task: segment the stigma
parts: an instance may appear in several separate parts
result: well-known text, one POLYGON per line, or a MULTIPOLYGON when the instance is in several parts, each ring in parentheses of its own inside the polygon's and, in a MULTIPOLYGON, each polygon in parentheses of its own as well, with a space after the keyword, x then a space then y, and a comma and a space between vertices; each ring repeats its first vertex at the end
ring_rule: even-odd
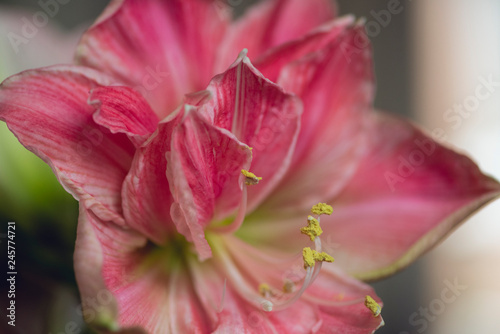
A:
POLYGON ((309 247, 305 247, 303 250, 304 269, 306 269, 310 267, 314 267, 317 261, 318 262, 334 262, 334 258, 328 254, 324 252, 319 253, 315 250, 313 250, 309 247))

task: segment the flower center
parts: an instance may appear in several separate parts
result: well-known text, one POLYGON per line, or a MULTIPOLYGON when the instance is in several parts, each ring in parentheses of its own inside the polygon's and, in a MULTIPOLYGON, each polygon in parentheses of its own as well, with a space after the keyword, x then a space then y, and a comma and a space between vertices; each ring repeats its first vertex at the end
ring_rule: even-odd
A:
MULTIPOLYGON (((314 244, 314 250, 309 247, 304 247, 302 252, 305 274, 299 289, 295 286, 301 281, 293 281, 289 279, 285 279, 280 290, 265 282, 261 283, 254 291, 251 287, 239 288, 240 292, 247 300, 252 301, 266 311, 275 311, 283 309, 289 306, 299 299, 308 287, 313 283, 320 271, 323 262, 334 262, 333 257, 326 253, 321 251, 321 243, 320 236, 322 232, 320 225, 320 215, 331 215, 333 211, 332 207, 324 203, 318 203, 312 207, 311 214, 307 218, 307 226, 301 228, 300 231, 309 237, 314 244)), ((218 229, 217 232, 227 233, 236 231, 244 221, 246 212, 247 186, 256 186, 262 178, 247 170, 242 170, 241 172, 244 178, 244 184, 242 188, 243 193, 242 200, 244 201, 240 207, 232 224, 218 229)), ((236 270, 231 273, 235 281, 243 282, 246 280, 236 270)), ((222 260, 229 262, 231 261, 223 255, 222 260)))
MULTIPOLYGON (((332 207, 324 203, 318 203, 311 208, 311 214, 307 216, 306 225, 300 228, 300 232, 309 237, 314 246, 302 248, 302 257, 304 274, 292 279, 288 278, 275 279, 279 276, 274 276, 280 269, 272 268, 274 273, 270 276, 262 272, 268 278, 272 279, 267 282, 261 281, 255 276, 258 271, 251 273, 251 264, 246 270, 236 262, 228 250, 224 245, 232 233, 227 233, 238 229, 245 218, 246 210, 246 205, 241 205, 232 224, 220 227, 207 233, 206 237, 214 251, 215 256, 212 263, 217 267, 221 265, 231 283, 232 288, 236 289, 244 299, 267 312, 282 310, 290 306, 298 300, 319 275, 323 262, 334 262, 334 257, 322 251, 321 241, 320 237, 323 232, 320 225, 320 217, 324 215, 331 215, 333 211, 332 207), (253 278, 246 277, 244 273, 250 274, 253 278)), ((195 272, 199 266, 194 252, 189 242, 182 238, 173 240, 167 247, 154 249, 149 256, 149 265, 167 260, 163 267, 166 273, 175 268, 195 272)), ((243 201, 246 202, 246 192, 247 186, 256 186, 262 178, 246 170, 241 170, 242 178, 243 201)), ((366 296, 364 301, 367 308, 376 316, 380 315, 381 308, 372 297, 366 296)), ((223 310, 226 291, 226 279, 224 279, 224 285, 219 306, 214 306, 219 313, 223 310)), ((348 304, 361 302, 358 300, 346 302, 348 304)), ((246 261, 244 256, 241 265, 246 261)))

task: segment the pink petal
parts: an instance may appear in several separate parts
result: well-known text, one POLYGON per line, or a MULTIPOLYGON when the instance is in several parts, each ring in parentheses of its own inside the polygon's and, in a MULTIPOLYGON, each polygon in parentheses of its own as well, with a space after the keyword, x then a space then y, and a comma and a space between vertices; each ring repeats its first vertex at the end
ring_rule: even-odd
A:
MULTIPOLYGON (((350 182, 341 194, 325 201, 333 205, 334 210, 332 216, 321 216, 321 225, 324 232, 321 236, 323 248, 336 259, 335 264, 347 272, 360 278, 370 280, 388 276, 402 269, 439 242, 479 208, 500 195, 500 184, 482 173, 471 160, 436 143, 406 122, 387 115, 375 115, 370 134, 370 148, 350 182)), ((269 214, 263 219, 262 214, 248 217, 239 232, 250 240, 264 247, 274 246, 286 250, 301 242, 295 237, 297 229, 305 225, 305 210, 301 215, 283 214, 279 216, 269 214), (259 234, 260 230, 272 224, 273 233, 259 234)))
POLYGON ((336 11, 330 0, 273 0, 269 1, 264 1, 250 8, 240 19, 236 21, 228 31, 224 41, 220 48, 220 55, 217 68, 217 72, 221 72, 231 64, 233 60, 232 57, 246 47, 249 51, 250 56, 253 60, 267 50, 273 47, 300 37, 312 29, 323 23, 332 19, 335 15, 336 11))
MULTIPOLYGON (((342 329, 348 329, 355 333, 370 333, 380 326, 381 316, 375 319, 372 314, 364 305, 365 296, 369 295, 380 302, 372 288, 340 272, 335 263, 324 265, 322 271, 315 282, 308 288, 302 298, 287 308, 281 311, 264 312, 258 305, 258 285, 265 282, 275 291, 280 292, 285 279, 297 280, 305 274, 301 255, 297 258, 272 248, 254 247, 236 238, 229 236, 222 240, 218 238, 216 256, 205 264, 200 265, 200 269, 193 268, 195 283, 200 299, 212 318, 223 317, 222 323, 228 322, 243 332, 244 328, 250 332, 257 327, 263 332, 290 333, 307 333, 314 332, 323 333, 326 329, 323 322, 326 317, 331 323, 336 322, 336 326, 328 329, 343 333, 342 329), (247 316, 246 327, 236 322, 241 317, 241 312, 247 316), (216 315, 208 305, 215 305, 212 309, 219 309, 222 304, 223 311, 216 315), (212 260, 218 272, 209 274, 212 260), (221 304, 222 292, 226 286, 223 302, 221 304), (223 277, 227 279, 225 285, 223 277)), ((304 237, 304 246, 308 239, 304 237)), ((302 251, 300 246, 297 251, 302 251)))
POLYGON ((341 33, 336 40, 322 49, 291 63, 283 68, 278 82, 286 90, 298 94, 304 102, 304 111, 301 121, 301 128, 291 166, 281 185, 266 204, 268 208, 285 207, 294 210, 303 210, 338 193, 354 172, 366 146, 365 139, 366 116, 370 109, 373 97, 373 79, 370 48, 357 49, 348 55, 345 50, 356 48, 359 38, 365 38, 362 26, 356 26, 341 33))
POLYGON ((224 278, 224 272, 219 271, 212 259, 204 263, 190 263, 194 287, 200 301, 206 312, 208 318, 212 324, 214 329, 212 333, 216 334, 235 333, 258 334, 276 334, 278 333, 269 319, 268 314, 256 308, 244 300, 238 293, 233 285, 224 278))
POLYGON ((132 89, 127 87, 110 86, 106 87, 100 87, 92 90, 89 99, 89 103, 98 109, 93 116, 95 122, 107 128, 113 133, 125 133, 134 143, 137 147, 142 145, 147 138, 155 131, 158 123, 158 118, 146 101, 141 95, 132 89))
POLYGON ((382 316, 374 317, 371 311, 365 306, 364 302, 367 295, 373 298, 382 308, 383 304, 376 294, 372 287, 355 279, 344 273, 339 268, 334 261, 333 265, 323 266, 321 272, 314 283, 305 293, 304 299, 318 307, 321 324, 316 333, 342 333, 365 334, 374 333, 377 328, 383 326, 383 320, 382 316))
POLYGON ((352 29, 355 18, 352 16, 346 16, 328 22, 314 29, 302 37, 273 48, 255 59, 254 64, 263 74, 267 78, 273 82, 277 81, 281 72, 285 66, 310 54, 318 51, 326 47, 331 43, 340 38, 345 34, 348 29, 352 29))
POLYGON ((104 270, 109 267, 114 268, 121 261, 117 254, 123 256, 133 254, 135 250, 144 246, 146 242, 145 238, 131 232, 124 230, 113 223, 101 221, 94 213, 80 206, 80 214, 75 248, 74 261, 76 278, 81 296, 83 316, 85 321, 96 326, 107 328, 116 328, 119 306, 115 296, 108 286, 106 281, 117 279, 122 274, 122 270, 104 270))
POLYGON ((113 329, 120 333, 186 333, 190 331, 205 333, 209 331, 203 311, 196 297, 187 272, 172 265, 168 260, 174 258, 165 250, 154 249, 146 245, 145 238, 112 224, 101 221, 90 212, 83 210, 80 217, 78 236, 75 253, 75 269, 83 303, 85 320, 99 327, 113 329), (165 252, 159 258, 154 252, 165 252), (103 319, 108 320, 103 324, 103 319))
POLYGON ((248 169, 251 159, 251 153, 249 147, 239 142, 229 131, 215 127, 202 118, 192 106, 186 106, 182 122, 176 127, 172 136, 171 152, 167 156, 167 174, 170 184, 171 191, 176 203, 172 207, 172 217, 180 233, 184 234, 189 241, 193 241, 201 258, 206 258, 210 256, 211 252, 204 235, 204 227, 208 225, 214 217, 227 217, 227 212, 234 211, 239 204, 242 194, 241 187, 241 169, 248 169))
POLYGON ((339 265, 362 279, 373 279, 389 275, 406 266, 419 256, 437 243, 479 208, 500 195, 500 183, 481 173, 478 167, 468 158, 438 144, 406 122, 386 115, 376 115, 370 142, 370 151, 360 164, 359 168, 349 184, 338 199, 334 200, 334 213, 331 218, 333 223, 324 227, 325 235, 330 235, 332 243, 337 243, 339 248, 336 256, 339 265))
POLYGON ((274 188, 286 172, 290 163, 300 126, 300 115, 302 111, 302 105, 299 99, 292 95, 284 92, 280 87, 266 79, 255 69, 243 52, 232 66, 224 73, 215 77, 207 89, 214 98, 201 107, 200 111, 206 114, 208 119, 212 119, 216 126, 229 130, 241 141, 252 147, 252 160, 251 171, 258 176, 263 178, 261 183, 248 189, 248 205, 250 210, 257 206, 274 188))
POLYGON ((384 323, 381 317, 373 317, 369 310, 361 303, 350 307, 343 307, 333 310, 325 310, 320 307, 320 315, 322 320, 322 324, 320 328, 318 328, 317 333, 326 334, 348 333, 351 334, 371 334, 376 333, 376 330, 383 326, 384 323))
POLYGON ((95 109, 87 104, 89 90, 112 82, 92 70, 78 67, 60 66, 24 72, 8 79, 2 85, 0 91, 0 119, 4 120, 22 144, 49 164, 63 186, 88 208, 92 208, 102 219, 121 221, 121 201, 120 197, 121 185, 129 168, 134 150, 133 146, 126 136, 119 134, 113 134, 107 129, 96 124, 91 117, 95 109))
POLYGON ((182 114, 177 111, 166 121, 159 123, 157 132, 151 137, 147 143, 138 149, 129 172, 124 182, 122 191, 124 216, 129 226, 147 236, 151 240, 160 245, 164 244, 168 236, 176 232, 170 213, 173 200, 166 174, 167 168, 167 162, 166 155, 171 149, 172 132, 181 119, 182 114))
POLYGON ((180 102, 184 94, 204 88, 214 73, 214 65, 216 50, 225 31, 227 19, 215 4, 209 1, 197 0, 171 0, 167 1, 155 0, 148 1, 136 0, 125 0, 113 3, 98 21, 83 37, 78 49, 77 59, 79 63, 113 75, 127 85, 133 87, 145 96, 160 119, 171 113, 180 102))

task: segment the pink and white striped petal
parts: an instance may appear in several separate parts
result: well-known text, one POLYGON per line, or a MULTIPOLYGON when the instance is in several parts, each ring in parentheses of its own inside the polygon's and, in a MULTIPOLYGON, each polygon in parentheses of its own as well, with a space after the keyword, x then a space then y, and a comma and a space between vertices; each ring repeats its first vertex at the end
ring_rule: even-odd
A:
MULTIPOLYGON (((435 142, 407 122, 388 115, 374 114, 370 134, 370 147, 350 181, 340 194, 326 201, 333 206, 333 215, 321 217, 323 247, 336 259, 335 264, 350 274, 365 280, 379 279, 401 270, 438 243, 467 218, 482 206, 500 196, 500 184, 495 180, 483 174, 470 159, 435 142)), ((305 211, 299 215, 290 212, 279 215, 270 213, 264 219, 262 213, 247 217, 246 222, 238 232, 260 247, 274 247, 289 251, 298 247, 300 240, 294 237, 296 229, 304 225, 305 211), (261 231, 271 225, 273 233, 261 233, 261 231)))
POLYGON ((282 88, 266 79, 253 66, 243 51, 233 65, 225 72, 215 77, 207 89, 214 98, 200 107, 200 112, 213 121, 215 125, 230 131, 242 142, 252 147, 252 160, 251 171, 256 175, 262 178, 262 183, 248 188, 248 211, 253 210, 273 189, 287 171, 289 166, 300 127, 300 116, 302 112, 302 103, 298 98, 290 94, 285 93, 282 88))
MULTIPOLYGON (((214 258, 202 264, 190 263, 195 285, 202 303, 214 322, 218 321, 228 328, 233 325, 243 333, 252 333, 260 331, 266 333, 321 333, 329 328, 324 323, 325 319, 338 324, 337 328, 348 329, 355 333, 371 333, 382 324, 382 317, 375 318, 364 304, 366 294, 381 302, 371 287, 339 271, 334 264, 324 265, 317 279, 306 291, 302 298, 283 310, 267 312, 263 311, 259 304, 259 284, 266 283, 271 287, 274 296, 283 295, 282 288, 285 280, 295 281, 299 284, 300 276, 304 276, 304 270, 302 262, 301 255, 297 258, 291 253, 286 254, 277 249, 254 247, 233 236, 225 236, 223 240, 217 239, 217 246, 214 250, 214 258), (289 259, 285 260, 286 255, 289 259)), ((287 298, 286 294, 275 298, 287 298)), ((304 245, 308 239, 304 237, 304 245)))
POLYGON ((280 74, 284 67, 307 56, 325 48, 328 44, 333 43, 354 26, 355 20, 354 16, 348 15, 325 23, 309 32, 301 37, 275 47, 269 50, 255 59, 253 63, 258 70, 268 79, 274 82, 278 80, 280 74))
MULTIPOLYGON (((372 287, 367 284, 361 282, 343 272, 335 263, 333 265, 323 266, 322 270, 315 281, 304 295, 304 300, 317 307, 321 325, 316 328, 317 333, 339 333, 370 334, 383 325, 384 323, 382 315, 376 316, 365 306, 365 297, 369 296, 375 300, 382 309, 383 303, 377 295, 372 287)), ((332 251, 331 254, 336 255, 332 251)))
POLYGON ((110 86, 106 87, 100 87, 92 90, 89 99, 89 103, 98 109, 93 116, 95 122, 107 128, 113 133, 125 133, 136 146, 140 147, 151 134, 156 130, 158 123, 158 118, 146 101, 141 95, 129 87, 117 86, 110 86))
POLYGON ((331 223, 323 228, 325 235, 329 235, 332 243, 338 245, 337 263, 348 272, 362 279, 368 280, 382 278, 402 269, 435 245, 483 205, 500 196, 500 184, 495 180, 483 174, 474 162, 464 155, 455 152, 437 143, 407 122, 388 115, 374 114, 373 126, 370 138, 370 148, 350 182, 337 199, 332 200, 334 207, 334 213, 331 217, 331 223))
POLYGON ((130 166, 135 149, 129 139, 124 134, 113 134, 107 129, 95 123, 92 117, 95 108, 87 104, 90 90, 112 83, 112 80, 90 69, 72 66, 58 66, 24 72, 9 78, 0 87, 0 119, 4 120, 22 144, 49 164, 64 187, 87 208, 91 208, 100 218, 123 223, 120 192, 122 183, 130 166))
POLYGON ((157 130, 142 147, 137 150, 129 172, 123 184, 122 195, 124 216, 129 226, 142 233, 158 245, 164 244, 168 236, 177 233, 170 214, 171 207, 174 202, 167 177, 167 162, 166 155, 171 149, 172 133, 182 117, 181 107, 164 121, 159 123, 157 130))
POLYGON ((204 309, 213 329, 212 333, 217 334, 234 333, 257 334, 278 334, 273 324, 269 319, 267 314, 245 301, 228 281, 224 278, 224 274, 215 267, 212 259, 202 263, 190 262, 190 269, 192 273, 194 287, 200 302, 204 309))
POLYGON ((307 210, 312 205, 332 197, 339 192, 355 171, 363 153, 366 148, 366 118, 371 109, 374 88, 370 46, 348 53, 344 50, 356 49, 359 38, 365 38, 363 26, 357 25, 342 32, 335 40, 319 50, 285 66, 281 72, 278 82, 287 91, 293 92, 303 99, 304 109, 301 120, 301 128, 293 158, 289 171, 282 182, 264 205, 267 208, 280 208, 284 210, 307 210))
POLYGON ((205 259, 211 256, 211 251, 204 235, 204 228, 218 217, 227 217, 227 213, 235 211, 241 202, 243 182, 242 169, 248 170, 251 160, 251 152, 248 146, 238 141, 233 134, 226 130, 213 126, 203 118, 194 107, 186 105, 182 121, 173 131, 172 138, 171 150, 167 155, 167 175, 173 197, 175 201, 171 210, 171 216, 180 233, 184 234, 188 240, 194 243, 201 259, 205 259))
POLYGON ((80 205, 80 212, 74 258, 75 272, 77 282, 81 296, 84 320, 91 325, 104 329, 115 330, 119 328, 118 320, 120 308, 117 298, 108 282, 120 282, 123 278, 124 270, 119 266, 124 262, 123 258, 129 257, 134 259, 138 256, 133 255, 146 245, 146 239, 132 231, 128 231, 113 223, 100 220, 92 211, 80 205))
POLYGON ((336 14, 336 9, 331 0, 311 0, 307 1, 297 0, 271 0, 262 2, 252 7, 228 29, 224 40, 221 46, 216 69, 218 73, 223 71, 234 61, 231 57, 245 48, 249 50, 250 59, 255 59, 267 50, 283 43, 299 38, 314 28, 334 18, 336 14))
POLYGON ((91 67, 112 75, 126 85, 134 88, 146 98, 160 119, 174 111, 186 93, 203 89, 214 74, 214 64, 217 48, 221 41, 227 25, 228 18, 212 1, 196 0, 152 0, 148 1, 136 0, 121 0, 114 3, 93 26, 84 35, 79 45, 76 59, 79 64, 91 67))
POLYGON ((146 239, 132 231, 123 229, 111 223, 100 221, 92 212, 82 209, 80 219, 75 255, 75 269, 82 298, 83 312, 86 321, 100 329, 121 333, 186 333, 191 331, 203 333, 210 332, 203 310, 197 299, 188 272, 179 267, 179 254, 169 254, 167 249, 160 249, 146 243, 146 239))

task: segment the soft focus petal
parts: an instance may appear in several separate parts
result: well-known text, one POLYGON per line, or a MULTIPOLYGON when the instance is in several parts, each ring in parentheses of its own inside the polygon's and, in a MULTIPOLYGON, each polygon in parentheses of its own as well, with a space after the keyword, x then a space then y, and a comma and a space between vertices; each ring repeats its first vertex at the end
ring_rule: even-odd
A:
POLYGON ((374 279, 390 275, 411 263, 414 259, 433 246, 483 205, 500 195, 500 184, 491 178, 482 174, 478 167, 468 158, 438 144, 406 122, 387 115, 376 115, 374 127, 370 141, 370 152, 363 160, 348 186, 333 203, 335 207, 332 217, 332 223, 324 228, 325 234, 330 236, 333 243, 338 244, 337 259, 339 265, 349 272, 363 279, 374 279))
POLYGON ((125 133, 134 142, 136 146, 141 146, 148 137, 156 130, 159 119, 142 96, 132 89, 127 87, 109 86, 107 87, 100 87, 92 90, 88 102, 98 109, 93 116, 95 122, 107 128, 113 133, 125 133))
POLYGON ((316 333, 342 333, 365 334, 371 334, 384 323, 381 316, 374 317, 372 313, 364 304, 367 295, 373 298, 382 307, 382 303, 371 286, 362 283, 342 272, 335 263, 333 265, 323 266, 322 270, 316 280, 306 292, 304 296, 305 300, 317 306, 321 320, 321 325, 316 333))
POLYGON ((328 22, 314 29, 302 37, 278 46, 261 55, 255 59, 254 64, 263 74, 269 80, 276 82, 278 79, 283 67, 308 55, 318 51, 328 46, 329 44, 342 37, 348 29, 352 29, 355 18, 352 16, 346 16, 328 22))
POLYGON ((322 49, 306 56, 284 67, 278 81, 287 91, 293 92, 300 96, 304 103, 304 110, 301 120, 301 128, 291 166, 278 190, 271 195, 265 206, 271 208, 283 207, 293 210, 303 210, 338 193, 354 172, 365 148, 366 117, 371 108, 374 89, 370 47, 366 47, 347 54, 344 50, 355 48, 360 38, 365 38, 362 26, 358 25, 345 31, 337 38, 322 49))
POLYGON ((54 67, 24 72, 6 80, 0 87, 0 119, 6 121, 11 131, 15 133, 21 143, 49 164, 63 186, 88 208, 92 208, 102 219, 121 221, 121 201, 120 197, 121 185, 130 165, 134 149, 132 144, 125 135, 113 134, 93 121, 92 116, 95 110, 87 102, 89 91, 101 85, 110 83, 106 78, 89 69, 74 67, 54 67))
POLYGON ((170 215, 170 211, 173 200, 166 174, 167 168, 167 162, 166 155, 171 149, 172 132, 182 116, 178 110, 166 120, 158 125, 158 129, 144 146, 138 149, 129 172, 124 182, 122 191, 124 216, 129 226, 149 237, 153 241, 158 244, 164 244, 169 233, 175 233, 175 226, 170 215))
POLYGON ((262 177, 262 182, 248 189, 248 205, 250 211, 271 192, 286 172, 290 163, 300 126, 300 116, 302 112, 302 105, 299 99, 283 91, 280 87, 264 78, 252 65, 243 51, 234 64, 224 73, 215 77, 207 89, 214 98, 201 107, 200 111, 205 113, 209 119, 213 119, 215 125, 230 131, 242 142, 252 147, 252 160, 251 171, 259 177, 262 177))
POLYGON ((161 119, 173 111, 186 93, 203 89, 208 83, 213 74, 216 49, 220 43, 226 27, 226 19, 214 2, 201 0, 170 0, 166 1, 156 0, 147 1, 137 0, 124 0, 114 2, 98 21, 83 37, 78 49, 77 62, 100 70, 113 76, 142 93, 150 103, 153 109, 161 119))
POLYGON ((223 43, 220 48, 220 56, 217 65, 217 72, 222 71, 230 65, 234 59, 230 57, 245 48, 248 48, 250 57, 254 59, 270 48, 286 42, 300 37, 312 29, 325 22, 330 20, 334 17, 336 11, 331 0, 271 0, 269 1, 264 1, 252 7, 239 19, 229 28, 223 43))
MULTIPOLYGON (((340 272, 335 264, 325 264, 317 279, 306 291, 302 298, 282 311, 264 312, 259 302, 258 286, 262 283, 269 284, 273 294, 281 295, 284 281, 289 280, 299 283, 305 274, 302 261, 301 248, 298 246, 298 256, 270 248, 254 247, 236 238, 228 236, 224 238, 224 247, 219 242, 213 260, 217 261, 218 279, 213 274, 207 275, 208 263, 203 265, 204 271, 194 272, 195 282, 199 282, 198 289, 211 292, 204 297, 210 300, 201 301, 208 305, 214 304, 216 309, 223 304, 223 310, 220 314, 230 311, 238 313, 240 309, 248 316, 246 329, 250 332, 259 328, 264 332, 272 329, 277 333, 322 333, 329 328, 323 324, 325 318, 331 323, 336 322, 338 327, 333 328, 350 330, 354 333, 371 333, 381 324, 382 318, 374 318, 371 312, 364 305, 365 296, 369 295, 379 301, 372 288, 340 272), (243 299, 247 305, 246 310, 232 306, 233 300, 227 302, 228 293, 231 298, 243 299), (220 304, 224 287, 226 286, 224 302, 220 304), (226 278, 225 286, 223 277, 226 278)), ((307 238, 302 235, 303 242, 304 246, 307 242, 307 238)), ((289 298, 285 295, 277 298, 289 298)))
POLYGON ((117 263, 124 262, 122 258, 133 257, 134 252, 145 244, 146 240, 142 237, 129 231, 124 230, 113 223, 101 221, 94 213, 80 206, 80 213, 74 257, 75 273, 81 296, 83 316, 85 321, 97 327, 109 329, 117 329, 118 303, 114 294, 108 287, 108 281, 118 280, 123 273, 122 270, 115 270, 117 263))
POLYGON ((81 213, 75 255, 75 269, 79 286, 82 296, 83 313, 86 321, 99 328, 116 330, 120 333, 187 333, 191 331, 205 333, 209 331, 204 317, 187 272, 174 264, 178 260, 166 250, 154 249, 146 243, 146 239, 130 231, 125 230, 113 224, 101 221, 90 212, 82 210, 81 213))
POLYGON ((173 130, 171 151, 167 156, 167 174, 175 203, 172 207, 172 218, 181 233, 186 233, 186 226, 190 233, 185 235, 189 241, 193 241, 202 259, 210 256, 210 249, 204 235, 204 227, 210 223, 213 217, 219 216, 220 211, 225 213, 236 210, 242 196, 241 183, 242 178, 241 169, 248 169, 251 161, 251 152, 248 146, 240 142, 228 131, 215 127, 202 118, 192 106, 186 106, 182 122, 173 130))
MULTIPOLYGON (((438 144, 406 122, 387 115, 375 115, 370 138, 370 148, 347 187, 339 195, 326 201, 334 206, 333 215, 321 217, 323 247, 335 257, 335 263, 347 272, 365 280, 372 280, 390 275, 405 267, 451 232, 456 227, 483 205, 500 195, 500 184, 482 173, 470 159, 438 144)), ((293 239, 294 230, 304 225, 303 215, 268 215, 264 218, 256 214, 247 218, 246 223, 239 232, 262 247, 269 245, 278 245, 283 249, 289 249, 299 242, 293 239), (259 230, 272 223, 275 235, 280 235, 287 243, 277 243, 276 238, 269 234, 260 234, 259 230)))
POLYGON ((194 287, 200 301, 214 329, 212 333, 222 334, 231 333, 256 334, 278 334, 271 322, 264 313, 245 301, 225 278, 223 274, 215 267, 211 259, 203 263, 190 262, 190 267, 192 274, 194 287))

